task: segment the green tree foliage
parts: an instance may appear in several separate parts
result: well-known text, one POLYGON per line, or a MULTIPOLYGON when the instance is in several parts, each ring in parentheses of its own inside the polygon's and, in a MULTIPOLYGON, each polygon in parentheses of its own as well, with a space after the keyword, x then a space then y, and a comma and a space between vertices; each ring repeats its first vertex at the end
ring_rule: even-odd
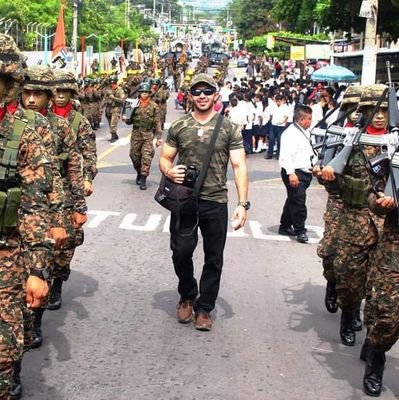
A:
MULTIPOLYGON (((130 20, 130 29, 126 28, 125 13, 125 0, 83 0, 79 7, 78 18, 78 36, 88 36, 92 34, 103 36, 103 50, 114 48, 121 39, 133 43, 139 38, 149 38, 153 41, 154 35, 149 31, 153 21, 145 19, 131 1, 130 20)), ((0 0, 0 17, 16 19, 24 40, 19 43, 25 49, 30 49, 35 42, 35 29, 29 31, 26 27, 28 23, 34 23, 47 24, 49 29, 55 30, 60 6, 62 0, 0 0)), ((72 27, 73 0, 67 0, 65 12, 65 27, 67 38, 67 43, 71 43, 72 27)), ((179 13, 179 7, 176 0, 170 0, 165 9, 167 11, 170 3, 172 12, 179 13)), ((153 0, 144 0, 139 2, 152 9, 153 0)), ((93 36, 87 44, 94 44, 96 40, 93 36)), ((161 11, 161 5, 159 1, 157 12, 161 11)))
MULTIPOLYGON (((263 34, 270 30, 272 22, 269 11, 272 7, 272 0, 233 0, 228 7, 233 23, 237 29, 241 37, 245 39, 253 37, 253 36, 263 34)), ((222 12, 227 16, 227 12, 226 9, 222 12)))
MULTIPOLYGON (((246 39, 265 33, 276 28, 288 31, 306 34, 313 33, 316 22, 318 30, 322 32, 344 31, 348 33, 359 33, 364 31, 365 19, 358 16, 362 0, 262 0, 258 1, 250 0, 232 0, 221 14, 220 20, 226 21, 227 12, 229 12, 241 38, 246 39)), ((399 0, 379 0, 378 33, 394 40, 399 37, 399 0)))

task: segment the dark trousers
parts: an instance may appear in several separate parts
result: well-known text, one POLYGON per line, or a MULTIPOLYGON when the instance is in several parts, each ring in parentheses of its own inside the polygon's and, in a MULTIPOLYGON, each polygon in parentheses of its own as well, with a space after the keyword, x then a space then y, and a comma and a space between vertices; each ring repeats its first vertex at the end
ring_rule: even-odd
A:
POLYGON ((192 215, 181 215, 180 228, 177 232, 176 225, 176 217, 172 212, 170 226, 172 258, 174 266, 175 272, 179 280, 178 287, 178 291, 182 300, 194 300, 198 294, 198 285, 194 275, 193 254, 198 242, 198 227, 201 231, 203 239, 204 263, 199 284, 199 296, 194 305, 194 311, 202 310, 208 312, 214 309, 219 290, 223 261, 223 254, 227 232, 227 223, 228 219, 227 204, 203 200, 199 200, 199 215, 198 226, 194 228, 191 234, 187 235, 190 228, 195 226, 196 218, 192 215), (184 235, 178 233, 184 231, 184 235))
POLYGON ((271 124, 270 127, 269 136, 269 140, 268 151, 267 155, 271 157, 273 156, 273 152, 275 144, 276 142, 277 144, 277 155, 276 153, 277 158, 279 157, 280 149, 280 145, 281 135, 283 131, 284 131, 286 127, 277 126, 271 124))
POLYGON ((300 183, 298 187, 296 188, 291 187, 289 183, 289 179, 285 169, 281 169, 281 176, 287 191, 287 197, 280 220, 280 226, 283 228, 288 228, 293 227, 296 234, 306 232, 305 223, 307 217, 306 198, 306 190, 310 185, 312 178, 312 173, 306 173, 300 170, 294 170, 299 179, 300 183))
POLYGON ((248 130, 249 129, 244 129, 242 132, 243 141, 244 149, 246 153, 247 154, 252 153, 252 129, 248 130))

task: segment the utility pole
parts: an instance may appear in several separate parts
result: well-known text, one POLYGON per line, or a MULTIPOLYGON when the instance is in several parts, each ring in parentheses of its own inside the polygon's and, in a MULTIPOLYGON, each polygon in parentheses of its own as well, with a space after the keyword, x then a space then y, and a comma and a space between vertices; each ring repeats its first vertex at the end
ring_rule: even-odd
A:
POLYGON ((378 4, 378 0, 363 0, 359 16, 365 18, 366 18, 365 33, 365 40, 363 52, 363 59, 361 83, 362 86, 366 86, 375 83, 376 79, 377 57, 377 45, 376 41, 377 31, 378 4))
POLYGON ((77 0, 73 0, 73 22, 72 43, 73 55, 74 65, 76 69, 78 64, 77 55, 77 50, 78 30, 78 5, 77 0))
POLYGON ((155 19, 156 11, 156 0, 153 0, 153 25, 154 29, 156 25, 155 19))

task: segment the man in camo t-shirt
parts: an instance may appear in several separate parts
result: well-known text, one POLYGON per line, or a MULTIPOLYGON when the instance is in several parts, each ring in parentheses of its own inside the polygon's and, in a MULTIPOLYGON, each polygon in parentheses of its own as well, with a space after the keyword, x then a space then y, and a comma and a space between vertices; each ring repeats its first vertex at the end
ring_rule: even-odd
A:
MULTIPOLYGON (((247 199, 248 185, 247 169, 240 127, 227 119, 223 119, 205 179, 199 194, 198 226, 196 225, 197 215, 180 215, 180 231, 176 227, 176 216, 172 212, 170 225, 172 258, 176 274, 179 280, 178 288, 180 300, 177 306, 177 318, 180 323, 189 323, 194 319, 195 329, 209 331, 212 327, 212 320, 209 314, 214 308, 218 294, 223 263, 223 254, 227 232, 227 200, 226 173, 229 159, 233 169, 235 183, 239 200, 232 217, 234 229, 238 229, 244 226, 250 204, 247 199), (198 227, 199 227, 203 236, 205 259, 199 287, 195 278, 192 256, 198 242, 198 227)), ((193 166, 200 171, 218 116, 212 107, 219 96, 216 82, 206 74, 197 74, 190 84, 190 96, 195 110, 172 123, 160 159, 160 170, 168 178, 176 183, 183 183, 187 167, 193 166), (172 165, 178 154, 177 166, 172 165)))

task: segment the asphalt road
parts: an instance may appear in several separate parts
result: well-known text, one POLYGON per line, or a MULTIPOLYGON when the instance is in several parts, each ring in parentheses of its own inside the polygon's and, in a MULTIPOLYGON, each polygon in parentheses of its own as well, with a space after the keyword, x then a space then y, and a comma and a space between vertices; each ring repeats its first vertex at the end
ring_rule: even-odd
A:
MULTIPOLYGON (((85 230, 85 243, 77 251, 72 266, 73 272, 64 289, 63 306, 60 311, 47 311, 44 316, 44 346, 27 353, 23 365, 24 398, 32 400, 181 400, 332 400, 367 399, 362 390, 363 363, 358 359, 365 332, 360 333, 355 347, 349 348, 339 344, 339 316, 327 313, 323 304, 325 286, 320 261, 316 255, 316 244, 322 232, 322 216, 326 199, 325 192, 314 183, 308 191, 308 226, 311 243, 303 244, 277 235, 280 214, 285 198, 285 189, 280 179, 277 160, 264 160, 264 153, 248 156, 251 207, 248 224, 243 230, 235 233, 229 232, 225 253, 225 262, 220 293, 213 316, 215 321, 213 330, 209 333, 196 331, 192 325, 179 325, 174 317, 178 296, 169 247, 168 213, 152 200, 160 178, 157 164, 159 149, 154 160, 146 191, 140 191, 133 181, 135 177, 129 157, 129 128, 121 123, 119 130, 120 140, 112 146, 108 141, 108 129, 104 125, 97 133, 99 173, 95 181, 95 192, 89 200, 90 218, 85 230)), ((399 354, 397 345, 388 355, 382 399, 399 398, 399 354)), ((184 113, 174 109, 173 94, 169 104, 168 122, 184 113)), ((229 171, 230 209, 236 204, 236 193, 229 171)), ((202 250, 199 244, 195 257, 198 277, 201 269, 202 250)))

